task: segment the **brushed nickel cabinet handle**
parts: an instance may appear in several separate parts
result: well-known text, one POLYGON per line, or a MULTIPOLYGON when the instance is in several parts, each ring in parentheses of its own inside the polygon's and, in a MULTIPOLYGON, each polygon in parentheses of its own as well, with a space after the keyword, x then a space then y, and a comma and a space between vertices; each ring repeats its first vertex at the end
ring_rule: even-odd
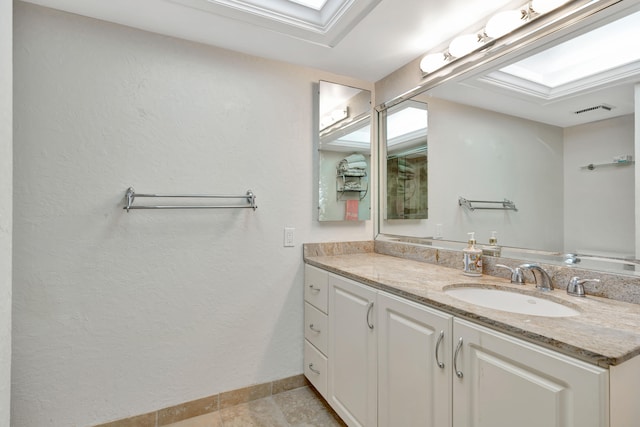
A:
POLYGON ((309 329, 314 332, 316 333, 320 333, 322 331, 320 330, 315 328, 313 323, 309 324, 309 329))
POLYGON ((437 364, 439 368, 444 369, 445 365, 444 363, 439 360, 439 348, 443 340, 444 336, 444 331, 440 331, 440 332, 435 348, 435 357, 437 364))
POLYGON ((374 304, 375 303, 371 302, 368 307, 367 313, 366 316, 366 322, 368 327, 372 330, 374 329, 374 325, 369 321, 370 314, 373 308, 374 304))
POLYGON ((312 284, 310 284, 309 287, 312 292, 316 293, 320 292, 321 289, 316 287, 312 284))
POLYGON ((319 375, 321 372, 313 368, 313 363, 310 363, 308 366, 311 371, 316 374, 319 375))
POLYGON ((461 350, 463 343, 463 339, 464 338, 460 337, 457 345, 456 348, 454 356, 454 369, 456 374, 458 378, 462 378, 463 376, 463 372, 457 369, 457 360, 460 349, 461 350))

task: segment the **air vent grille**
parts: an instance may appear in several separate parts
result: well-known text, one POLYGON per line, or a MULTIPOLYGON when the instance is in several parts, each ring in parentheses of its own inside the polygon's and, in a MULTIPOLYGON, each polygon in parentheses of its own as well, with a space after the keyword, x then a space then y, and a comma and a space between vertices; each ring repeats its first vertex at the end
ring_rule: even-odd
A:
POLYGON ((575 111, 574 114, 580 114, 592 111, 600 110, 600 109, 608 111, 611 111, 614 107, 610 105, 605 104, 602 104, 598 105, 582 109, 575 111))

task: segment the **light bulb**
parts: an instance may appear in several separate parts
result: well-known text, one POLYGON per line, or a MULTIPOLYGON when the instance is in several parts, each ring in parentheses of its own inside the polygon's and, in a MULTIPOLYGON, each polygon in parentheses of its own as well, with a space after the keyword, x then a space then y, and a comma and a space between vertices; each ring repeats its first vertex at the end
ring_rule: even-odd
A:
POLYGON ((473 51, 480 46, 477 35, 475 34, 466 34, 457 37, 450 42, 449 48, 449 52, 453 57, 458 58, 462 57, 473 51))
POLYGON ((440 68, 446 64, 446 59, 444 53, 434 53, 425 56, 420 62, 420 66, 421 70, 425 73, 430 73, 440 68))
POLYGON ((568 2, 568 0, 532 0, 531 4, 531 8, 537 13, 542 14, 549 12, 555 9, 568 2))
POLYGON ((487 23, 485 27, 485 34, 489 37, 494 38, 498 38, 510 32, 523 24, 522 13, 518 10, 510 10, 508 11, 501 12, 493 16, 487 23))

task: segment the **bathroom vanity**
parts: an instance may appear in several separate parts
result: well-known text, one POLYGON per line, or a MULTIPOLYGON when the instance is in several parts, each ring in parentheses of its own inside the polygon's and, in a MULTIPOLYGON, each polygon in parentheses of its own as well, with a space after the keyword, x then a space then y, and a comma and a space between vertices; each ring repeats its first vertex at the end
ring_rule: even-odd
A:
POLYGON ((531 285, 513 285, 507 280, 486 275, 476 279, 463 276, 459 270, 372 252, 305 256, 305 376, 349 426, 408 426, 547 427, 558 426, 593 427, 633 427, 640 422, 637 393, 640 375, 640 305, 589 296, 585 298, 570 297, 563 288, 542 294, 531 285), (554 317, 516 313, 484 307, 455 298, 448 290, 459 288, 499 288, 503 291, 539 297, 570 308, 576 313, 554 317))

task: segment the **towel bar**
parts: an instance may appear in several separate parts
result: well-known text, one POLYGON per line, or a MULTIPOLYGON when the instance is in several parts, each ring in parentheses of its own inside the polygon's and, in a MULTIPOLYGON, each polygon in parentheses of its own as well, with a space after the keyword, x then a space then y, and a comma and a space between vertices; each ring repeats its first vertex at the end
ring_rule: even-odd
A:
POLYGON ((467 208, 471 211, 478 210, 509 210, 518 211, 518 210, 513 202, 507 199, 500 201, 469 200, 459 196, 458 202, 459 206, 467 208), (501 204, 501 207, 491 207, 473 206, 473 203, 496 204, 501 204))
POLYGON ((125 196, 125 206, 122 208, 128 211, 132 209, 218 209, 241 208, 251 208, 255 211, 257 208, 255 195, 251 190, 247 190, 246 194, 237 196, 229 195, 219 195, 197 194, 188 195, 168 194, 144 194, 136 193, 132 187, 128 187, 125 196), (140 197, 157 198, 213 198, 218 199, 222 198, 227 199, 238 198, 245 199, 248 205, 173 205, 159 205, 153 206, 145 205, 133 206, 135 199, 140 197))

